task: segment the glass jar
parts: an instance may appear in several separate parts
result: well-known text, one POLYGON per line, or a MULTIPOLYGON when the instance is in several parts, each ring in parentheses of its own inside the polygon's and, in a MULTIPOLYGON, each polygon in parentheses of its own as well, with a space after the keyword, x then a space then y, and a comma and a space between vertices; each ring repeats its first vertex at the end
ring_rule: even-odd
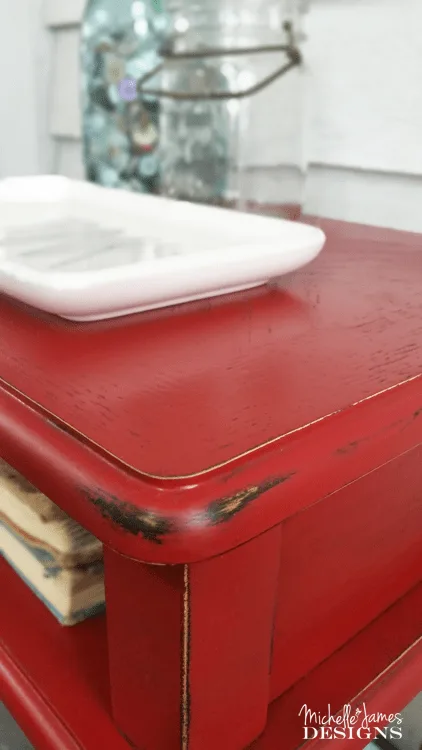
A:
POLYGON ((305 172, 303 148, 304 100, 303 75, 299 47, 304 0, 189 0, 90 0, 83 29, 84 103, 84 139, 88 176, 105 184, 160 192, 170 197, 214 203, 294 217, 300 212, 305 172))

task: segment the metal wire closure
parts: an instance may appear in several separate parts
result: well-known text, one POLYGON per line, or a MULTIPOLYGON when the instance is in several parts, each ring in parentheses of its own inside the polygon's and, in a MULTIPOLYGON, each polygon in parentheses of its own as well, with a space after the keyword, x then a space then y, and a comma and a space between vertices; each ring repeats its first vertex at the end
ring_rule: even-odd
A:
POLYGON ((174 42, 167 43, 160 51, 163 61, 138 80, 137 85, 138 93, 179 100, 212 100, 239 99, 254 95, 262 90, 295 67, 300 65, 302 61, 302 55, 297 45, 293 27, 290 22, 285 22, 283 27, 288 37, 288 44, 235 48, 205 48, 197 51, 179 52, 174 51, 174 42), (205 91, 197 93, 190 93, 178 91, 168 91, 161 89, 143 88, 145 83, 163 70, 166 64, 186 60, 194 60, 208 58, 239 56, 272 53, 285 52, 288 59, 284 65, 278 68, 271 74, 252 86, 242 91, 229 91, 225 92, 211 91, 205 91))

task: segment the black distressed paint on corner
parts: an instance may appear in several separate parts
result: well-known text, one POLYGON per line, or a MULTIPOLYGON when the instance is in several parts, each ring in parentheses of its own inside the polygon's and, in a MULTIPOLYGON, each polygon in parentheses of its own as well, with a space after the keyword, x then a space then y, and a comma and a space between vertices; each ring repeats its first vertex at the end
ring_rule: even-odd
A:
POLYGON ((228 521, 247 507, 251 503, 265 493, 289 480, 296 472, 292 472, 286 475, 268 480, 257 486, 240 491, 234 495, 223 498, 212 502, 208 507, 207 512, 208 520, 211 525, 216 525, 228 521))
POLYGON ((153 512, 134 506, 130 503, 121 501, 117 498, 111 496, 107 497, 103 494, 93 492, 89 490, 84 490, 84 494, 92 505, 99 510, 104 519, 109 520, 127 532, 135 536, 140 535, 146 540, 159 544, 163 543, 163 537, 174 531, 174 524, 173 519, 165 517, 153 512))

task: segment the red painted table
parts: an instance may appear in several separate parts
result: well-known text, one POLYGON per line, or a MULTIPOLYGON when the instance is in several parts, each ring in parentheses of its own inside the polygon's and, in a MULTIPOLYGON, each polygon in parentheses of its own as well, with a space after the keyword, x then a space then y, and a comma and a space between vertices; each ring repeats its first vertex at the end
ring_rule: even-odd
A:
MULTIPOLYGON (((303 718, 297 715, 304 704, 316 711, 339 711, 348 701, 388 713, 401 710, 422 687, 422 237, 323 221, 329 240, 319 260, 274 288, 108 322, 80 325, 44 315, 0 297, 0 455, 105 543, 107 622, 100 617, 69 630, 61 628, 3 562, 0 569, 3 605, 0 614, 0 694, 37 748, 53 750, 99 749, 192 750, 292 750, 304 742, 303 718)), ((336 745, 362 748, 370 740, 362 736, 336 745)), ((329 747, 329 740, 318 738, 308 746, 329 747)))

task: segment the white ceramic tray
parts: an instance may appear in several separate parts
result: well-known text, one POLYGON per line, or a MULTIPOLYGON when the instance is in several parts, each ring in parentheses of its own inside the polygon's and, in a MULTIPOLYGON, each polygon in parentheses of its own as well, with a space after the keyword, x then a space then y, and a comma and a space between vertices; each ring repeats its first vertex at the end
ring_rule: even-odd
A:
POLYGON ((104 188, 55 176, 36 177, 4 179, 0 181, 0 290, 33 306, 72 320, 87 321, 113 317, 251 288, 299 268, 316 257, 326 239, 319 229, 297 223, 104 188))

